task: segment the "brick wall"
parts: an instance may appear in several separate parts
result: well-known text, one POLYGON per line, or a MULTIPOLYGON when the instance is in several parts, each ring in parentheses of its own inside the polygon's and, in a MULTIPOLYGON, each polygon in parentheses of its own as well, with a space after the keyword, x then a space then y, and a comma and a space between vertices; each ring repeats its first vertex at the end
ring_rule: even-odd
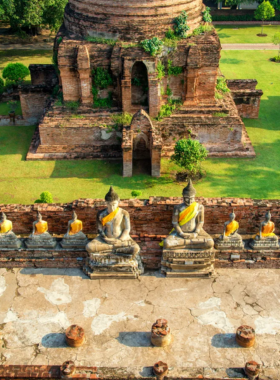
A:
POLYGON ((50 64, 33 64, 29 65, 29 67, 30 72, 31 76, 31 81, 32 85, 45 85, 53 87, 58 84, 58 78, 55 69, 54 65, 50 64))
POLYGON ((22 115, 24 119, 30 121, 31 123, 35 123, 39 121, 43 114, 46 106, 47 105, 47 101, 50 96, 52 92, 52 87, 37 85, 39 86, 25 86, 19 87, 20 99, 22 111, 22 115))

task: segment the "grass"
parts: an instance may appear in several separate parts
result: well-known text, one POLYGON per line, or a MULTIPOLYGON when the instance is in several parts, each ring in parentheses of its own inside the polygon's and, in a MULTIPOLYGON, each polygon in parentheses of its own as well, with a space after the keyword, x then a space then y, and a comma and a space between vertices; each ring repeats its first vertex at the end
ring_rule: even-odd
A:
POLYGON ((222 44, 241 43, 272 43, 272 38, 274 34, 280 32, 280 26, 274 25, 265 25, 263 29, 263 33, 268 35, 265 37, 258 37, 257 34, 261 33, 261 25, 256 25, 252 26, 246 25, 215 25, 215 28, 220 38, 222 44))
MULTIPOLYGON (((9 115, 10 109, 10 108, 7 102, 1 102, 0 105, 0 115, 9 115)), ((22 113, 20 101, 17 101, 17 106, 15 110, 16 115, 22 115, 22 113)))
MULTIPOLYGON (((18 62, 22 63, 28 67, 30 63, 31 64, 48 64, 52 63, 52 50, 0 50, 0 73, 2 77, 2 71, 8 63, 14 63, 18 62)), ((30 76, 26 77, 26 81, 30 81, 30 76)))
MULTIPOLYGON (((142 190, 142 199, 151 196, 180 196, 184 185, 176 183, 173 176, 178 167, 166 159, 162 159, 162 176, 158 178, 153 178, 148 175, 142 174, 135 175, 131 178, 122 178, 122 163, 118 162, 97 160, 28 162, 24 161, 35 127, 0 127, 0 164, 1 170, 0 183, 1 203, 33 203, 43 191, 50 191, 53 195, 55 202, 68 202, 78 198, 103 198, 112 183, 122 198, 131 197, 131 190, 142 190)), ((259 81, 258 88, 263 89, 264 93, 261 104, 260 117, 257 121, 245 119, 246 126, 257 155, 255 159, 214 158, 206 160, 204 167, 207 173, 206 177, 195 185, 199 196, 212 197, 228 196, 234 197, 271 198, 280 198, 280 106, 280 65, 269 61, 269 58, 275 55, 275 51, 222 51, 221 69, 227 78, 255 78, 259 81)))

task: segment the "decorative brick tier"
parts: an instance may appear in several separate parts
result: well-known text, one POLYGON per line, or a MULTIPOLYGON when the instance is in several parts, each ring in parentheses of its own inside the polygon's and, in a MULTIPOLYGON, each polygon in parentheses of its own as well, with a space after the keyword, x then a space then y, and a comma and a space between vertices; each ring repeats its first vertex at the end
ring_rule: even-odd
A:
POLYGON ((202 15, 203 5, 201 0, 151 0, 143 2, 142 0, 108 0, 104 1, 100 0, 70 0, 65 9, 64 23, 68 31, 82 36, 93 35, 103 35, 109 37, 120 38, 124 40, 142 40, 156 36, 160 37, 164 37, 167 30, 172 27, 174 18, 180 15, 184 9, 188 15, 188 24, 191 30, 199 26, 202 20, 202 15))

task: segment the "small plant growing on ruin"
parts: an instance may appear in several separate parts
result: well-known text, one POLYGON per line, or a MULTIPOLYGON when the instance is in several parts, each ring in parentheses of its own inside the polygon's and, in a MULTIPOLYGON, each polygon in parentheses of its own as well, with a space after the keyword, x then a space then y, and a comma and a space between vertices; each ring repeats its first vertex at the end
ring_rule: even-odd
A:
POLYGON ((169 86, 168 84, 166 90, 166 95, 170 97, 170 95, 171 97, 173 93, 170 87, 169 86))
POLYGON ((272 43, 275 45, 278 45, 278 56, 280 61, 280 33, 276 33, 276 35, 275 33, 272 39, 272 43))
POLYGON ((79 102, 75 101, 67 101, 69 102, 65 102, 64 104, 66 107, 67 108, 71 110, 77 110, 79 107, 79 102))
POLYGON ((162 51, 163 41, 161 41, 158 37, 154 37, 151 39, 147 39, 141 42, 141 47, 148 53, 152 56, 154 56, 158 55, 162 51))
MULTIPOLYGON (((275 16, 275 11, 273 7, 270 3, 271 2, 267 1, 264 0, 258 7, 255 12, 254 15, 254 16, 256 20, 260 20, 263 22, 266 20, 268 20, 275 16)), ((263 23, 262 25, 261 34, 258 34, 258 36, 266 36, 266 34, 263 34, 263 23)))
POLYGON ((216 90, 219 91, 220 91, 224 93, 230 92, 229 88, 227 86, 226 79, 223 77, 219 77, 218 79, 217 77, 217 81, 216 90))
POLYGON ((47 191, 46 191, 42 193, 41 192, 40 199, 38 199, 33 203, 53 203, 53 197, 51 193, 47 191))
POLYGON ((183 168, 187 173, 189 177, 194 178, 198 174, 202 174, 201 163, 207 158, 208 152, 204 146, 197 140, 193 140, 189 138, 187 139, 182 139, 177 141, 174 148, 174 153, 171 157, 171 161, 175 162, 179 166, 183 168))
POLYGON ((111 46, 115 46, 117 42, 117 40, 111 39, 102 38, 87 36, 86 39, 87 41, 98 44, 106 44, 111 46))
POLYGON ((202 13, 203 17, 202 17, 204 22, 209 23, 211 23, 212 22, 212 18, 210 12, 211 8, 210 10, 210 7, 206 7, 204 11, 202 13))
POLYGON ((165 67, 160 61, 157 65, 157 78, 160 80, 164 78, 165 76, 165 67))
POLYGON ((220 112, 216 112, 211 116, 216 117, 227 117, 230 116, 226 113, 220 112))
POLYGON ((141 196, 142 194, 143 193, 139 190, 134 190, 131 192, 131 196, 135 198, 135 199, 141 196))
POLYGON ((127 126, 131 125, 132 120, 133 116, 132 114, 125 112, 124 113, 116 115, 112 115, 111 118, 114 123, 119 127, 127 126))
POLYGON ((212 30, 215 28, 211 25, 205 24, 207 25, 201 25, 197 28, 193 30, 192 35, 192 36, 196 36, 212 30))
POLYGON ((173 64, 172 60, 168 60, 167 69, 168 76, 174 75, 172 76, 177 76, 183 73, 183 68, 178 66, 173 66, 173 64))
POLYGON ((4 69, 2 74, 3 78, 8 80, 14 83, 18 84, 24 81, 25 78, 30 74, 29 70, 26 66, 21 63, 9 63, 4 69))
POLYGON ((180 38, 186 38, 187 36, 187 31, 190 29, 188 25, 187 24, 187 15, 186 11, 182 11, 182 12, 178 17, 174 19, 174 30, 175 36, 179 37, 180 38))
POLYGON ((105 89, 109 87, 109 86, 113 84, 113 81, 111 76, 109 72, 109 70, 107 70, 101 67, 97 67, 97 68, 92 70, 93 81, 95 86, 101 89, 105 89))

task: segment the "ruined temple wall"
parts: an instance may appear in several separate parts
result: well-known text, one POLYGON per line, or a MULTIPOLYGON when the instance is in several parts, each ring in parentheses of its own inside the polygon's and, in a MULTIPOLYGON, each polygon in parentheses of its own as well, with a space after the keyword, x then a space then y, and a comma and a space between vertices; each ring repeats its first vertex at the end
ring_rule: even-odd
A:
POLYGON ((50 64, 30 64, 29 67, 31 78, 31 84, 34 85, 42 85, 53 86, 53 87, 58 84, 58 77, 56 73, 54 65, 50 64))
POLYGON ((21 106, 22 110, 22 115, 24 119, 30 121, 28 122, 34 123, 38 122, 44 113, 45 108, 48 100, 52 92, 52 87, 42 86, 24 86, 19 88, 21 106))

